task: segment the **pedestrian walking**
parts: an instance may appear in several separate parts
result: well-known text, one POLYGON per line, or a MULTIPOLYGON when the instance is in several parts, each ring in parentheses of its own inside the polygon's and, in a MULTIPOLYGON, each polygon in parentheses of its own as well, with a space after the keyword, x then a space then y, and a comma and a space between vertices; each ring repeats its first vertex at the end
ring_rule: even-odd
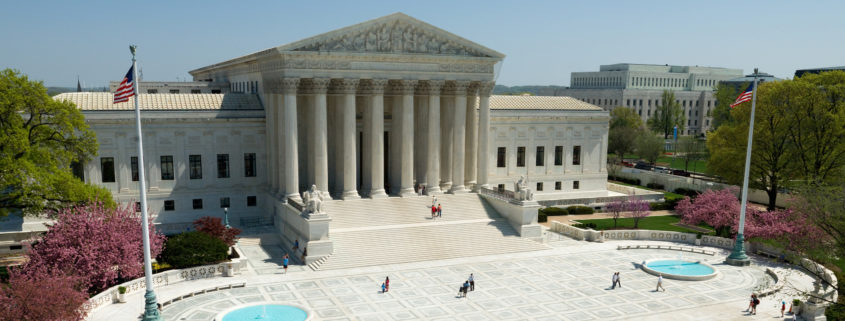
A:
POLYGON ((436 195, 432 195, 432 207, 436 207, 437 203, 437 199, 436 195))
POLYGON ((465 297, 467 296, 467 292, 470 286, 469 280, 467 280, 463 285, 463 296, 465 297))
POLYGON ((385 284, 385 288, 384 292, 390 291, 389 290, 389 286, 390 282, 389 277, 386 277, 384 284, 385 284))
POLYGON ((288 268, 289 262, 289 258, 288 254, 285 254, 283 258, 283 265, 285 275, 288 268))
POLYGON ((297 251, 299 248, 299 243, 298 239, 295 239, 294 244, 292 248, 293 251, 297 251))
POLYGON ((612 276, 612 284, 611 289, 615 289, 617 283, 617 279, 618 277, 617 273, 614 273, 612 276))
POLYGON ((442 208, 440 204, 439 203, 437 207, 437 211, 438 215, 437 216, 442 218, 442 208))
POLYGON ((471 273, 468 279, 470 288, 470 291, 474 291, 474 277, 472 273, 471 273))
POLYGON ((781 317, 784 317, 785 307, 785 301, 786 300, 782 301, 781 312, 781 317))
POLYGON ((385 283, 382 283, 381 286, 381 293, 385 293, 386 291, 386 287, 385 283))
POLYGON ((746 310, 744 310, 744 312, 748 312, 750 313, 752 309, 754 302, 755 296, 756 295, 752 293, 750 296, 749 303, 749 304, 746 310))
POLYGON ((307 253, 307 247, 305 247, 303 248, 302 259, 303 263, 307 262, 306 261, 307 253))
POLYGON ((756 315, 756 309, 760 302, 759 298, 755 295, 754 296, 752 306, 751 314, 756 315))
POLYGON ((658 278, 657 285, 655 292, 659 291, 661 288, 665 293, 665 287, 664 289, 662 285, 663 279, 662 274, 659 274, 658 278))
POLYGON ((617 284, 620 288, 622 287, 621 282, 621 276, 620 272, 616 272, 616 286, 617 284))
POLYGON ((431 217, 434 218, 436 216, 437 212, 437 207, 434 205, 432 205, 431 208, 431 217))

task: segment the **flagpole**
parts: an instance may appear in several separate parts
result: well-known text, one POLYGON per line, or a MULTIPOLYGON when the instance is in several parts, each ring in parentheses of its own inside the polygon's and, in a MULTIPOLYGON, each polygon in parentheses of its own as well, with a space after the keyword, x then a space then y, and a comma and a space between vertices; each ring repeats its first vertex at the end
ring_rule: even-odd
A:
POLYGON ((130 49, 132 54, 133 72, 133 89, 135 93, 135 105, 136 127, 138 138, 138 157, 139 187, 141 202, 144 264, 146 289, 145 298, 144 321, 155 321, 162 320, 159 314, 152 276, 149 234, 149 223, 147 207, 147 203, 144 165, 143 138, 141 127, 141 120, 139 104, 140 97, 139 86, 139 82, 136 63, 135 53, 137 46, 131 44, 130 49))
POLYGON ((733 251, 728 257, 725 262, 731 265, 742 266, 750 265, 750 258, 745 254, 744 243, 744 230, 747 202, 749 178, 750 174, 750 163, 752 151, 753 134, 754 126, 757 86, 757 68, 755 68, 754 73, 752 95, 752 103, 749 124, 749 129, 743 181, 739 225, 736 240, 733 251))

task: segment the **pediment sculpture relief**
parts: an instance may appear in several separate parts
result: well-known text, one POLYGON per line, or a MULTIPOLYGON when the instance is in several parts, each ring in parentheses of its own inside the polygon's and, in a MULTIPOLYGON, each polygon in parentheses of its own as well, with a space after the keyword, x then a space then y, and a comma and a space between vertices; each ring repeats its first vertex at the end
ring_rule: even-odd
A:
POLYGON ((477 50, 459 44, 452 40, 445 39, 434 34, 430 31, 401 21, 395 21, 387 23, 383 23, 342 35, 332 36, 326 39, 294 49, 294 51, 326 51, 359 52, 402 53, 421 53, 484 57, 488 56, 477 50))

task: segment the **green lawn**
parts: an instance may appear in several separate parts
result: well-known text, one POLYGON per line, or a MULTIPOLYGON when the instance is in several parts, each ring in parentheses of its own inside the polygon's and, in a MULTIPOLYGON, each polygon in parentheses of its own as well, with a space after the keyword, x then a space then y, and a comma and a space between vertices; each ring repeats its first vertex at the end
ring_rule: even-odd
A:
MULTIPOLYGON (((674 159, 670 156, 663 156, 657 159, 657 163, 662 163, 669 164, 669 168, 684 170, 684 162, 683 158, 678 158, 674 159)), ((687 171, 694 172, 707 173, 707 160, 697 160, 695 161, 690 161, 687 171)))
MULTIPOLYGON (((690 233, 699 233, 696 231, 685 228, 672 225, 671 224, 680 222, 680 218, 676 216, 653 216, 640 219, 638 227, 639 229, 671 231, 690 233)), ((613 218, 608 218, 606 219, 576 220, 580 223, 592 223, 597 225, 596 230, 604 230, 613 229, 613 218)), ((632 229, 634 224, 633 218, 618 218, 617 229, 632 229)), ((706 228, 706 226, 701 226, 706 228)))

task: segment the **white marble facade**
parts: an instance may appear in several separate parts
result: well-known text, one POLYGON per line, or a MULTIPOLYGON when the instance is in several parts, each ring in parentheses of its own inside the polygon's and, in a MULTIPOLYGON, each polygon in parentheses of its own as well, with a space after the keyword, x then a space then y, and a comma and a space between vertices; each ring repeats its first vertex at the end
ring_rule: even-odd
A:
MULTIPOLYGON (((606 174, 604 168, 607 140, 607 111, 571 98, 556 97, 554 101, 524 103, 533 97, 491 96, 494 80, 494 66, 504 55, 403 14, 397 13, 285 45, 276 47, 191 71, 195 81, 207 81, 217 84, 241 84, 250 90, 220 94, 142 94, 147 171, 149 180, 151 208, 159 213, 158 222, 178 225, 206 215, 222 216, 220 199, 228 196, 234 217, 271 217, 275 202, 298 197, 313 184, 330 199, 348 199, 411 196, 423 185, 427 194, 471 192, 483 186, 495 188, 502 184, 509 188, 520 175, 528 176, 530 189, 543 182, 543 193, 605 190, 606 174), (173 156, 174 178, 166 180, 161 177, 161 156, 173 156), (247 153, 255 153, 257 176, 245 176, 245 158, 247 153), (191 178, 191 155, 201 155, 202 179, 191 178), (217 156, 228 155, 230 176, 219 178, 217 156), (504 146, 507 162, 499 168, 498 150, 504 146), (537 163, 537 146, 544 147, 544 163, 537 163), (193 209, 194 199, 203 198, 203 209, 193 209), (175 211, 165 210, 165 201, 175 201, 175 211), (519 147, 525 147, 524 159, 517 161, 519 147), (257 197, 257 201, 247 206, 247 197, 257 197), (574 157, 575 145, 581 152, 574 157)), ((85 180, 107 186, 122 202, 138 197, 131 178, 130 157, 137 152, 130 122, 134 114, 116 111, 131 108, 128 102, 111 106, 107 99, 88 93, 58 96, 78 103, 101 143, 99 155, 85 166, 85 180), (116 182, 102 182, 102 157, 114 157, 116 182)))

